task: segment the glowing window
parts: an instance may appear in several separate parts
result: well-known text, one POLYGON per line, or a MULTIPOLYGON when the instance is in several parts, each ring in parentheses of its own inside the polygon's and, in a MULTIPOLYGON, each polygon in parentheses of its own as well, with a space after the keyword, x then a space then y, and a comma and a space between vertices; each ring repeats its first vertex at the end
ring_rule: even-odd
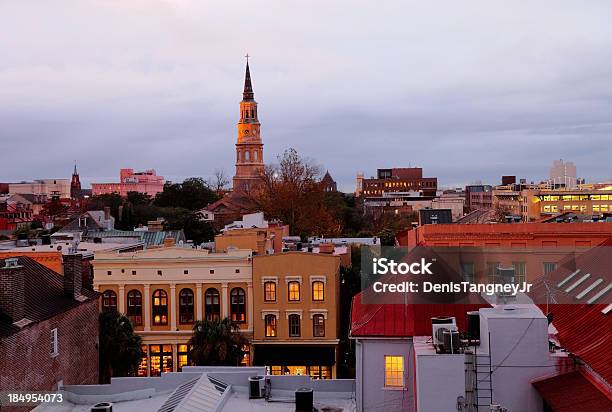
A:
POLYGON ((385 387, 404 387, 404 356, 395 356, 385 355, 385 387))
POLYGON ((292 281, 288 283, 288 300, 291 301, 299 301, 300 299, 300 286, 299 282, 296 281, 292 281))
POLYGON ((324 282, 320 281, 314 281, 312 284, 312 300, 315 301, 323 301, 324 299, 324 282))

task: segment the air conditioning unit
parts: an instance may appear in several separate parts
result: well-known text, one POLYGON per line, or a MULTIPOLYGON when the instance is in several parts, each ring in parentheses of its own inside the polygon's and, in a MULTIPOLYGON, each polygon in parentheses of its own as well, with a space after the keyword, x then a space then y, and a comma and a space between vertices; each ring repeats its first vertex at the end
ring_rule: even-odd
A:
POLYGON ((443 316, 439 317, 431 317, 432 325, 432 331, 433 345, 435 346, 444 345, 444 331, 457 331, 456 321, 456 317, 446 317, 443 316))

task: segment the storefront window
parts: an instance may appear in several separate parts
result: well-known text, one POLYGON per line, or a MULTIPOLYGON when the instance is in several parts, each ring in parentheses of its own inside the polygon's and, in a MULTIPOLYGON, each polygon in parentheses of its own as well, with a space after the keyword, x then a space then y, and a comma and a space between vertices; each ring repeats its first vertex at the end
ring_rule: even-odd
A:
POLYGON ((160 376, 161 372, 168 373, 173 371, 172 352, 172 345, 150 345, 150 376, 160 376))
POLYGON ((142 355, 141 360, 139 364, 137 373, 139 377, 145 377, 147 376, 148 356, 148 349, 147 345, 141 345, 141 351, 142 355))
POLYGON ((178 359, 177 371, 181 371, 183 367, 184 366, 188 366, 190 363, 189 348, 187 344, 179 344, 177 348, 177 355, 178 359))

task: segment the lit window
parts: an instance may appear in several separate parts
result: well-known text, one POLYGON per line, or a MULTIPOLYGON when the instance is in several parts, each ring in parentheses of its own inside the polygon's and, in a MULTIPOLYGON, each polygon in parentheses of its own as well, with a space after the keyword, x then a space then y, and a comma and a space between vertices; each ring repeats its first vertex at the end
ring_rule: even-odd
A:
POLYGON ((269 302, 276 301, 276 283, 271 281, 268 281, 264 283, 264 301, 265 301, 269 302))
POLYGON ((153 303, 152 307, 153 317, 153 325, 167 325, 168 321, 168 305, 167 294, 164 290, 156 290, 153 294, 153 303))
POLYGON ((276 316, 274 315, 269 314, 265 316, 265 336, 268 337, 276 337, 277 335, 277 327, 276 316))
POLYGON ((404 378, 403 374, 404 370, 404 356, 393 356, 385 355, 385 387, 404 387, 404 378))
POLYGON ((324 282, 320 281, 314 281, 312 284, 312 300, 315 301, 323 301, 324 299, 324 282))
POLYGON ((231 309, 231 319, 233 322, 244 323, 246 320, 246 306, 245 293, 242 288, 233 288, 230 295, 231 309))
POLYGON ((177 346, 177 358, 178 360, 177 371, 181 373, 183 366, 188 366, 190 362, 189 349, 188 345, 186 344, 180 344, 178 345, 177 346))
POLYGON ((296 281, 292 281, 288 283, 288 300, 291 301, 299 301, 300 299, 300 286, 299 282, 296 281))

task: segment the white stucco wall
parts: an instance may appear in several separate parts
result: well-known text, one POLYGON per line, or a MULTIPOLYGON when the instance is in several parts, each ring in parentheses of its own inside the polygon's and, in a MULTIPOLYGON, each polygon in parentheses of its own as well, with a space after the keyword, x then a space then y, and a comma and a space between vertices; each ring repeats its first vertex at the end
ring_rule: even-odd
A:
POLYGON ((402 412, 413 412, 415 407, 414 390, 414 355, 412 339, 358 339, 356 347, 357 374, 358 372, 356 394, 358 411, 363 412, 377 411, 402 412), (404 389, 386 388, 384 384, 385 362, 384 355, 404 356, 404 389))
POLYGON ((416 368, 417 408, 418 412, 429 412, 452 411, 456 410, 457 400, 457 396, 464 396, 465 392, 465 355, 461 354, 436 354, 430 342, 426 348, 416 350, 416 368))

